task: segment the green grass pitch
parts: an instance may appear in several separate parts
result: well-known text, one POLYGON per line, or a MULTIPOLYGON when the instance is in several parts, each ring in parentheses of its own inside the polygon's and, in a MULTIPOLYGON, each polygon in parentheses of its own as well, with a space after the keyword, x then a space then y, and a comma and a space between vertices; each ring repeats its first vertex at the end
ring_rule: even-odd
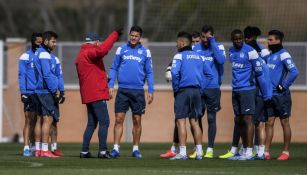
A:
MULTIPOLYGON (((78 144, 59 144, 59 148, 64 152, 65 156, 57 159, 39 158, 32 157, 28 158, 22 157, 21 152, 23 148, 22 144, 0 144, 0 175, 37 175, 75 175, 79 174, 94 175, 136 175, 141 174, 152 175, 172 175, 191 174, 195 175, 202 174, 229 174, 242 175, 247 174, 258 175, 273 174, 280 175, 293 174, 291 175, 307 174, 307 144, 291 144, 291 160, 287 161, 277 161, 275 159, 281 150, 281 144, 273 144, 271 154, 274 159, 269 161, 233 161, 217 159, 205 159, 201 161, 190 160, 184 161, 171 161, 160 158, 159 154, 169 148, 170 144, 149 144, 151 143, 141 144, 140 148, 143 155, 143 159, 136 159, 131 157, 132 148, 131 144, 121 144, 121 157, 117 159, 107 160, 101 160, 96 158, 88 159, 79 159, 79 152, 82 144, 78 144)), ((220 154, 225 153, 231 144, 216 144, 215 149, 215 158, 220 154)), ((93 155, 97 156, 97 144, 91 144, 91 151, 93 155)), ((192 149, 192 144, 188 146, 192 149)))

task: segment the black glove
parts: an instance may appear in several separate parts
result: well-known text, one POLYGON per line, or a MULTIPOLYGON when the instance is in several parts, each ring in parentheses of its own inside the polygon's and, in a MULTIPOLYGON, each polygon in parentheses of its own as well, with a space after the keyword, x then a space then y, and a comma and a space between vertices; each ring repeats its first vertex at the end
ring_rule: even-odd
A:
POLYGON ((266 100, 264 102, 264 106, 267 108, 271 108, 273 105, 273 100, 271 99, 266 100))
POLYGON ((282 85, 278 85, 277 87, 277 91, 280 93, 284 93, 282 92, 286 91, 286 87, 285 89, 282 85))
POLYGON ((58 104, 59 102, 59 97, 58 97, 56 92, 51 94, 53 95, 52 96, 55 104, 58 104))
POLYGON ((26 94, 21 94, 21 100, 23 103, 27 103, 29 99, 29 96, 26 94))
POLYGON ((64 92, 60 92, 59 100, 59 104, 63 104, 65 101, 65 96, 64 92))
POLYGON ((123 28, 122 27, 116 30, 116 31, 120 37, 123 33, 123 28))

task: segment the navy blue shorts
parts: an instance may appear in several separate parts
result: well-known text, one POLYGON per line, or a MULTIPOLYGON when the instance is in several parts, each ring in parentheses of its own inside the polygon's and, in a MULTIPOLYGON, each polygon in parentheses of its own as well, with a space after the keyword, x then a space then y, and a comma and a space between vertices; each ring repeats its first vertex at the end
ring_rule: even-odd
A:
POLYGON ((125 113, 129 110, 129 106, 130 107, 133 114, 136 114, 141 115, 145 113, 145 109, 146 105, 145 98, 144 90, 139 89, 135 89, 119 88, 117 92, 115 103, 115 113, 125 113))
POLYGON ((221 108, 220 103, 221 93, 220 88, 207 88, 209 89, 205 89, 202 93, 203 111, 204 113, 206 108, 210 112, 218 112, 221 108))
POLYGON ((46 94, 37 94, 38 99, 40 104, 39 105, 39 111, 38 115, 43 117, 44 116, 49 116, 53 117, 54 121, 58 122, 60 117, 59 110, 59 105, 55 103, 54 99, 53 98, 52 94, 48 93, 46 94))
POLYGON ((237 116, 252 115, 256 114, 255 113, 255 108, 256 94, 256 90, 254 89, 250 90, 246 90, 234 91, 232 93, 232 101, 234 114, 237 116))
POLYGON ((262 97, 260 96, 256 96, 255 116, 254 114, 253 119, 255 124, 261 122, 266 122, 268 117, 267 118, 268 114, 267 116, 267 110, 264 104, 264 101, 262 97))
POLYGON ((176 119, 189 118, 202 117, 202 103, 200 90, 197 88, 182 88, 176 93, 174 107, 175 115, 176 119))
POLYGON ((33 112, 37 113, 39 105, 39 103, 38 98, 36 94, 32 94, 28 95, 28 100, 25 104, 24 102, 24 112, 33 112))
POLYGON ((274 117, 287 118, 291 116, 291 111, 292 103, 291 94, 292 93, 288 92, 284 94, 279 96, 277 95, 273 96, 272 99, 273 103, 272 107, 268 108, 268 116, 270 117, 274 117))

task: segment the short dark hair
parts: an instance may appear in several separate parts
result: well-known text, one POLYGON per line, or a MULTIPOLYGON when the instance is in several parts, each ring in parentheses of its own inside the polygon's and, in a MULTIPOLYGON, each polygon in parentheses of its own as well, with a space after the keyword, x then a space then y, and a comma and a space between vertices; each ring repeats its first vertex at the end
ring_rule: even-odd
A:
POLYGON ((213 27, 210 25, 204 25, 202 28, 202 32, 205 33, 209 32, 209 30, 212 34, 213 36, 214 32, 213 27))
POLYGON ((192 41, 192 35, 190 33, 183 31, 182 31, 177 34, 177 38, 183 38, 188 39, 188 40, 191 45, 192 41))
POLYGON ((200 33, 196 31, 192 32, 191 36, 192 34, 192 38, 195 38, 200 37, 200 33))
POLYGON ((244 30, 244 37, 246 38, 250 38, 254 36, 255 37, 257 37, 261 35, 261 31, 258 27, 254 26, 253 27, 251 26, 247 26, 244 30))
POLYGON ((231 33, 231 38, 235 36, 234 35, 238 34, 243 35, 243 32, 239 29, 234 29, 231 33))
POLYGON ((269 31, 268 35, 273 35, 277 38, 275 39, 280 39, 278 40, 283 41, 284 35, 284 33, 278 30, 273 30, 269 31))
POLYGON ((141 27, 137 26, 132 26, 129 33, 133 32, 132 31, 140 33, 141 37, 143 32, 143 31, 141 27))
POLYGON ((42 34, 43 38, 43 41, 47 40, 45 39, 50 40, 53 36, 56 40, 58 37, 58 36, 55 32, 51 31, 47 31, 42 34))
POLYGON ((35 42, 37 37, 42 37, 42 33, 38 32, 33 32, 31 36, 31 41, 32 43, 35 42))

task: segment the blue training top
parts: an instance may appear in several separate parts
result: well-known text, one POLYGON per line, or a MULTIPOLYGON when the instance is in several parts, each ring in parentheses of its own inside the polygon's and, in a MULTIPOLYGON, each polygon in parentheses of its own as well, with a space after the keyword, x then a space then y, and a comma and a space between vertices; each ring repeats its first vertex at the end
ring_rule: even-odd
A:
POLYGON ((131 46, 129 42, 117 48, 117 50, 109 73, 110 82, 109 80, 109 88, 113 88, 117 76, 118 81, 118 85, 120 88, 139 89, 144 89, 145 80, 147 80, 148 86, 148 92, 153 94, 154 90, 154 78, 152 62, 150 50, 144 47, 140 44, 133 48, 131 46))

